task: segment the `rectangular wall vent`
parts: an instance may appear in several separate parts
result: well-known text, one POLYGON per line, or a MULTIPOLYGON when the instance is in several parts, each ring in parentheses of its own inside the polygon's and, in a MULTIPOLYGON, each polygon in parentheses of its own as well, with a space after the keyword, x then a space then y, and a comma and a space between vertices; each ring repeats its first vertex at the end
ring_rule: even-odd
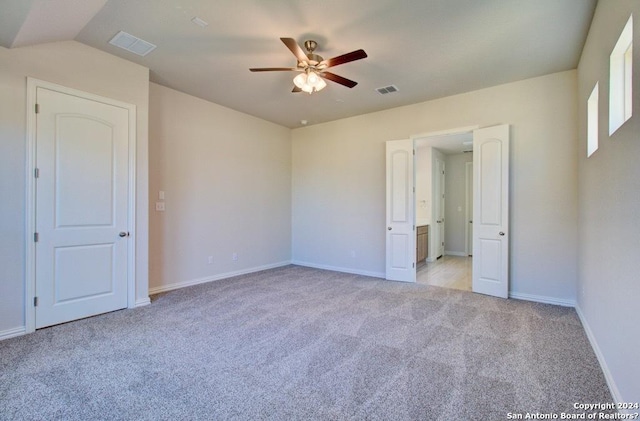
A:
POLYGON ((121 31, 113 37, 108 43, 121 48, 140 56, 145 56, 156 48, 156 46, 148 42, 134 36, 123 31, 121 31))
POLYGON ((380 94, 383 95, 390 93, 393 93, 398 91, 398 89, 395 85, 392 85, 388 86, 374 89, 380 94))

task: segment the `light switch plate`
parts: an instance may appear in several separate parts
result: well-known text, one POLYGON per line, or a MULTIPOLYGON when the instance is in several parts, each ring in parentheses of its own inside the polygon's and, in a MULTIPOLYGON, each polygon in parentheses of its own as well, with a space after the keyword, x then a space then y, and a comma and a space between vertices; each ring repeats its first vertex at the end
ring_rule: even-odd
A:
POLYGON ((158 195, 158 199, 160 200, 164 200, 165 198, 165 192, 163 191, 159 191, 158 195))

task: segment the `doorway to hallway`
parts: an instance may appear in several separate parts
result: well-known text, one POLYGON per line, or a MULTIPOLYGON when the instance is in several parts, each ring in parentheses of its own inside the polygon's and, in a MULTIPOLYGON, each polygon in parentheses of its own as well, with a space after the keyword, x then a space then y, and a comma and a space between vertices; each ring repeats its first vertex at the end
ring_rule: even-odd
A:
POLYGON ((417 269, 416 279, 416 283, 455 289, 468 291, 472 290, 472 256, 462 256, 444 255, 443 257, 433 262, 420 264, 417 269))

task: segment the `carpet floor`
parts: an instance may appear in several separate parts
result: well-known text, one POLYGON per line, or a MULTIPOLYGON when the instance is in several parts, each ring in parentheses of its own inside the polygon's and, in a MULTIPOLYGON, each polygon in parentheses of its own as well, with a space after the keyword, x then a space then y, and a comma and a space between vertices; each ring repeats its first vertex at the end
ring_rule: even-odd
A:
POLYGON ((573 403, 612 402, 602 371, 574 309, 510 299, 506 300, 466 292, 423 285, 393 282, 293 265, 168 292, 152 297, 152 305, 132 310, 124 310, 39 330, 32 334, 0 342, 0 420, 506 420, 508 414, 575 412, 573 403))

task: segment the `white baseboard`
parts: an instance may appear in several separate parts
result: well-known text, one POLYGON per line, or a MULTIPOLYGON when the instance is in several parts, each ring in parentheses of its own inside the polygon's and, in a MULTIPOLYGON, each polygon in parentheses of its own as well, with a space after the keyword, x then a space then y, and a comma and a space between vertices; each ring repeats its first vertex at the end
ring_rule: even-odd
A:
POLYGON ((338 272, 354 274, 372 277, 379 278, 385 278, 385 273, 381 272, 377 272, 360 270, 356 269, 317 264, 308 262, 293 260, 290 264, 301 266, 314 268, 318 269, 329 270, 338 272))
POLYGON ((284 266, 291 264, 290 260, 267 265, 240 270, 238 271, 228 272, 212 276, 174 283, 157 287, 149 288, 149 295, 152 295, 173 290, 191 286, 200 284, 224 279, 232 277, 261 271, 284 266))
POLYGON ((146 298, 136 299, 136 300, 134 308, 145 306, 151 304, 150 298, 148 297, 144 297, 146 298))
POLYGON ((3 340, 19 336, 26 334, 26 327, 22 326, 22 327, 13 328, 8 330, 0 331, 0 340, 3 340))
POLYGON ((512 298, 536 302, 548 304, 558 305, 566 307, 575 307, 576 303, 574 300, 566 300, 560 299, 553 297, 534 295, 530 294, 516 293, 509 293, 509 298, 512 298))
POLYGON ((580 320, 581 320, 583 327, 600 365, 614 402, 628 402, 623 399, 610 371, 595 336, 588 323, 579 305, 576 305, 575 308, 580 320))
POLYGON ((468 256, 465 252, 451 251, 447 251, 445 250, 444 254, 446 255, 459 256, 464 257, 468 257, 468 256))

